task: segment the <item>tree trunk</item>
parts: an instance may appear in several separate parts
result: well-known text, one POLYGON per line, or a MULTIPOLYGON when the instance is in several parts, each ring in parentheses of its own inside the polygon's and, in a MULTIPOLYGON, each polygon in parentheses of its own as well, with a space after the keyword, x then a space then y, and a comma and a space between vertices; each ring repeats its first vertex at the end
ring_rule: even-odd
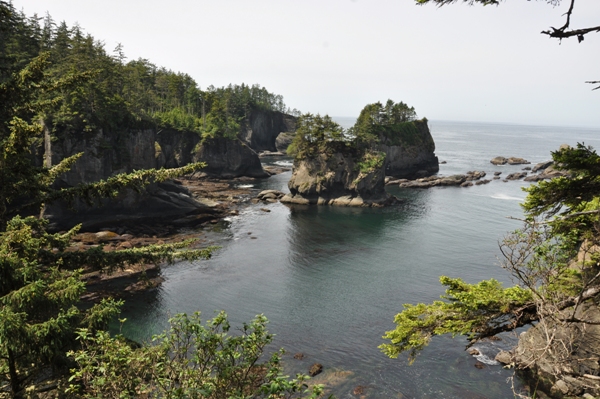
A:
POLYGON ((8 347, 8 362, 10 382, 11 389, 13 398, 18 398, 21 388, 19 379, 16 367, 16 360, 13 351, 8 347))

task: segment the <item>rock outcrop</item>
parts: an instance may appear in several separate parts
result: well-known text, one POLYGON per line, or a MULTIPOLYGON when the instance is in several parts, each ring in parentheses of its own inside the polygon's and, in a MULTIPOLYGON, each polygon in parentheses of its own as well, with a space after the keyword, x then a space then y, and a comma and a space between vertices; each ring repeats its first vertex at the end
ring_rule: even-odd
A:
POLYGON ((292 142, 295 135, 295 132, 281 132, 277 137, 275 143, 278 152, 285 153, 287 153, 287 149, 292 142))
POLYGON ((530 164, 530 162, 523 158, 513 157, 506 158, 501 156, 499 156, 494 158, 489 162, 495 165, 504 165, 506 164, 513 165, 530 164))
POLYGON ((376 168, 366 171, 361 171, 355 154, 351 151, 338 150, 330 154, 322 153, 312 157, 295 161, 292 176, 288 184, 291 193, 282 198, 281 202, 288 203, 351 206, 378 206, 390 203, 394 198, 385 192, 384 185, 384 172, 382 167, 376 168))
MULTIPOLYGON (((201 161, 209 165, 201 172, 207 175, 220 178, 231 178, 245 176, 262 178, 271 176, 263 169, 256 151, 240 139, 218 139, 201 143, 201 137, 196 133, 166 128, 162 129, 149 128, 145 129, 121 129, 113 131, 102 129, 90 132, 78 132, 74 133, 60 132, 53 138, 46 128, 44 149, 36 149, 36 165, 46 164, 55 165, 65 158, 78 153, 83 153, 71 169, 59 178, 57 185, 65 187, 102 180, 120 173, 127 173, 137 170, 156 168, 174 168, 201 161)), ((110 223, 114 220, 158 220, 163 216, 172 221, 182 219, 182 224, 193 225, 204 220, 194 215, 215 215, 213 211, 180 190, 176 185, 164 183, 160 185, 151 185, 143 194, 127 190, 115 199, 102 201, 102 206, 90 207, 83 203, 75 203, 78 213, 74 213, 63 204, 56 204, 47 208, 46 214, 57 229, 85 221, 87 229, 99 223, 110 223)), ((295 118, 278 112, 256 112, 242 125, 245 130, 240 134, 258 148, 275 150, 275 139, 280 132, 295 129, 295 118)))
POLYGON ((256 152, 269 151, 273 152, 278 151, 285 152, 285 149, 282 150, 277 147, 276 142, 277 137, 283 132, 294 132, 296 129, 296 117, 277 111, 252 111, 249 117, 242 124, 242 130, 240 134, 240 139, 256 152))
POLYGON ((202 169, 202 173, 222 178, 231 178, 243 176, 262 178, 271 176, 262 167, 259 157, 251 148, 240 140, 219 138, 205 142, 204 144, 198 145, 193 157, 194 161, 200 162, 204 162, 208 165, 202 169))
POLYGON ((218 177, 233 177, 238 176, 265 177, 269 175, 261 170, 257 152, 262 151, 276 151, 276 140, 281 132, 295 132, 296 117, 275 111, 255 111, 251 113, 249 118, 241 124, 240 140, 220 140, 200 145, 200 136, 196 133, 167 128, 127 129, 112 131, 101 129, 92 132, 60 133, 52 139, 47 131, 46 151, 36 151, 38 157, 37 164, 42 165, 42 159, 47 159, 53 166, 66 157, 82 152, 83 156, 78 160, 71 170, 62 177, 63 182, 68 185, 97 181, 117 174, 143 169, 180 167, 199 160, 210 162, 207 172, 218 177))
POLYGON ((82 231, 88 231, 109 226, 124 226, 140 224, 167 224, 177 227, 192 227, 221 216, 223 210, 215 205, 202 203, 195 200, 187 189, 176 181, 169 181, 150 185, 140 193, 130 189, 124 190, 115 198, 102 200, 91 206, 82 201, 77 201, 70 207, 60 202, 47 206, 44 215, 50 221, 50 230, 58 231, 70 228, 76 224, 82 223, 82 231))
POLYGON ((116 133, 106 132, 101 129, 95 132, 67 135, 52 141, 50 158, 53 166, 66 157, 82 152, 82 156, 68 172, 61 176, 62 184, 69 186, 101 180, 119 173, 126 173, 135 170, 158 168, 172 168, 184 166, 190 163, 202 161, 208 164, 204 172, 211 176, 227 178, 240 176, 261 177, 270 176, 262 168, 258 155, 247 145, 238 139, 217 139, 201 144, 199 134, 169 129, 162 129, 157 132, 153 129, 128 131, 116 133))
POLYGON ((539 324, 520 334, 517 347, 509 352, 500 352, 496 357, 497 361, 524 369, 525 376, 531 385, 553 398, 590 397, 600 397, 600 364, 598 360, 600 356, 600 311, 595 303, 587 303, 578 308, 574 318, 580 320, 587 320, 591 322, 584 325, 580 323, 557 323, 550 325, 539 324))
POLYGON ((380 143, 375 149, 386 153, 385 168, 385 175, 397 178, 408 178, 423 177, 433 175, 439 171, 439 162, 434 153, 435 149, 435 144, 429 129, 426 118, 402 124, 403 129, 380 135, 380 143))
POLYGON ((490 182, 490 180, 480 180, 487 175, 482 171, 471 171, 464 174, 445 176, 433 176, 411 180, 404 179, 400 180, 392 180, 388 182, 389 185, 394 184, 399 184, 399 187, 404 188, 428 188, 442 186, 455 186, 468 187, 473 185, 472 181, 475 181, 477 185, 486 184, 490 182))

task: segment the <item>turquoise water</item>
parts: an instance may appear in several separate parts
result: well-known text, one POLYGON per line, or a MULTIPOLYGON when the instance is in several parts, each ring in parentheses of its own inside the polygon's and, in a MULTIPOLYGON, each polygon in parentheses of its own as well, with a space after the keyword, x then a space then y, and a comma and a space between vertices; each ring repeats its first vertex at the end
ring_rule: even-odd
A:
MULTIPOLYGON (((519 227, 519 221, 507 218, 522 216, 519 203, 524 197, 522 181, 494 181, 487 185, 464 188, 439 188, 420 190, 389 188, 389 192, 403 199, 400 205, 382 209, 288 206, 282 204, 250 205, 226 223, 222 232, 210 235, 221 248, 210 261, 185 262, 165 267, 162 273, 165 281, 161 287, 126 303, 125 316, 129 320, 125 332, 138 341, 162 330, 169 315, 200 310, 208 318, 217 310, 226 310, 234 326, 249 320, 258 313, 263 313, 270 319, 270 330, 276 334, 275 347, 283 347, 289 352, 285 357, 287 371, 305 371, 316 361, 324 365, 326 371, 316 380, 333 384, 332 391, 338 398, 357 397, 351 393, 357 385, 364 386, 367 398, 512 398, 510 385, 505 380, 513 374, 490 361, 499 349, 514 342, 514 337, 505 336, 502 341, 478 344, 485 356, 477 359, 465 352, 465 338, 436 337, 411 367, 404 358, 387 359, 377 348, 385 331, 393 328, 392 319, 405 303, 427 302, 437 299, 443 290, 438 281, 440 275, 461 277, 470 282, 493 277, 509 284, 509 277, 498 265, 498 242, 507 232, 519 227), (297 351, 306 355, 302 361, 292 358, 297 351), (474 367, 478 359, 487 364, 482 370, 474 367)), ((600 147, 600 129, 566 128, 429 121, 436 146, 442 175, 482 170, 492 177, 494 171, 501 171, 504 175, 521 170, 523 166, 494 166, 488 161, 498 155, 524 157, 534 164, 550 158, 550 152, 563 143, 575 145, 578 141, 600 147)), ((285 190, 290 176, 289 172, 273 177, 254 187, 257 191, 266 188, 285 190)), ((273 159, 266 162, 289 164, 289 160, 273 159)), ((340 123, 348 125, 353 121, 345 117, 340 123)))

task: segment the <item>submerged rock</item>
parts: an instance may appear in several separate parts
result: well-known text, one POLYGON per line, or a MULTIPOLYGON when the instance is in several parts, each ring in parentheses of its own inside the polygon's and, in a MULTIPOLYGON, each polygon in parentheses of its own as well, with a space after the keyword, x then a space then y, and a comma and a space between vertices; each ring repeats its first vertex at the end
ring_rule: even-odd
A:
POLYGON ((312 378, 313 377, 319 374, 323 371, 323 365, 319 363, 316 363, 312 365, 309 370, 309 374, 312 378))

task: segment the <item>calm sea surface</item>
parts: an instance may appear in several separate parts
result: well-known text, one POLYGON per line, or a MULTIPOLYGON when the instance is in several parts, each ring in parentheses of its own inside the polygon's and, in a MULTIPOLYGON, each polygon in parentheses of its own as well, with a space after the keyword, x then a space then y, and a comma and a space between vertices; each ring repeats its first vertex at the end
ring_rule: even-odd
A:
MULTIPOLYGON (((225 310, 235 326, 262 312, 270 319, 270 331, 276 333, 275 348, 286 348, 285 363, 289 373, 304 372, 315 362, 323 363, 325 371, 314 380, 329 384, 337 398, 354 398, 353 389, 363 385, 366 398, 512 398, 510 384, 505 380, 513 374, 491 360, 499 349, 515 341, 508 335, 501 341, 476 344, 484 355, 476 358, 465 352, 465 338, 436 337, 411 367, 403 355, 398 359, 388 359, 377 348, 385 331, 393 328, 393 318, 405 303, 428 302, 437 299, 443 290, 438 281, 440 275, 459 277, 471 282, 492 278, 511 284, 507 274, 498 265, 498 242, 507 232, 520 227, 520 222, 507 218, 523 216, 519 204, 525 196, 521 188, 528 184, 521 181, 499 182, 467 188, 436 188, 425 190, 389 188, 389 192, 404 200, 402 204, 384 209, 363 209, 272 204, 248 205, 241 213, 205 236, 221 247, 209 261, 185 262, 163 268, 164 282, 161 287, 127 302, 124 314, 128 319, 124 333, 141 341, 164 329, 169 315, 182 312, 202 311, 205 318, 212 317, 217 310, 225 310), (305 354, 303 361, 292 358, 297 351, 305 354), (474 367, 478 360, 486 364, 484 369, 474 367)), ((550 152, 564 143, 574 145, 579 141, 600 149, 600 129, 429 121, 429 125, 436 144, 436 154, 442 163, 439 174, 447 175, 482 169, 490 178, 496 170, 506 174, 522 170, 523 166, 494 166, 488 161, 496 156, 513 156, 526 158, 533 164, 550 159, 550 152)), ((253 187, 256 191, 269 188, 286 191, 291 171, 270 178, 253 187)), ((288 159, 272 159, 265 162, 292 166, 288 159)), ((347 127, 354 123, 354 118, 334 118, 347 127)))

